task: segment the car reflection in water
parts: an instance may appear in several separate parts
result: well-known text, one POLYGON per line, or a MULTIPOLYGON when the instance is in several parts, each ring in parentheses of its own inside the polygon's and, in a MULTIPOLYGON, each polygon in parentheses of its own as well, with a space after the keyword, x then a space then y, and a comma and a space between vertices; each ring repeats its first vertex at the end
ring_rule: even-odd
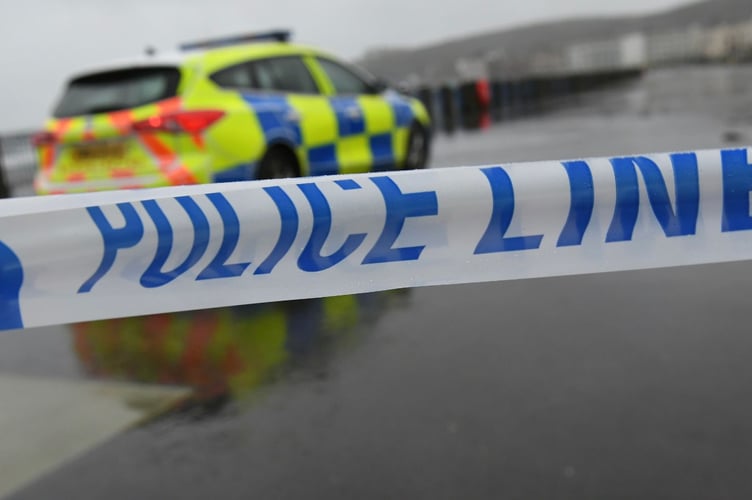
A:
POLYGON ((242 398, 263 384, 297 372, 312 377, 326 376, 327 361, 341 348, 356 342, 380 316, 390 308, 406 303, 410 290, 384 292, 166 314, 72 324, 75 352, 85 371, 92 377, 147 383, 190 386, 194 395, 183 407, 204 415, 222 408, 226 402, 242 398))

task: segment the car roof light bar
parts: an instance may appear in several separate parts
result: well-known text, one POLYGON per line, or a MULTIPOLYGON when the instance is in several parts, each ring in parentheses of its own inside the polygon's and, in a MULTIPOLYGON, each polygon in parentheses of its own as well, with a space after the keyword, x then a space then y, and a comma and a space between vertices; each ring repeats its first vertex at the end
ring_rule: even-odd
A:
POLYGON ((246 34, 192 42, 184 43, 179 46, 179 49, 183 51, 223 47, 248 43, 257 42, 269 41, 288 42, 292 34, 289 30, 274 30, 272 31, 246 34))

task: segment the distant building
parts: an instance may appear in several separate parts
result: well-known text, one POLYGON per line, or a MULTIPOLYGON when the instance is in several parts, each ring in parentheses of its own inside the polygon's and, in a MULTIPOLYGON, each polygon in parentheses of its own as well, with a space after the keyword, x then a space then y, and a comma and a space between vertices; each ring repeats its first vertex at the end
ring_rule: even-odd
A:
POLYGON ((706 55, 709 60, 720 61, 728 61, 749 60, 752 53, 752 20, 734 25, 723 25, 710 29, 707 34, 706 55))
POLYGON ((565 49, 568 72, 576 74, 578 73, 599 72, 614 70, 637 69, 644 67, 647 59, 647 46, 645 34, 640 33, 633 33, 619 38, 571 45, 565 49))
POLYGON ((707 36, 705 30, 698 26, 693 26, 686 30, 650 34, 647 38, 647 62, 649 66, 656 66, 681 63, 702 61, 706 59, 707 36))

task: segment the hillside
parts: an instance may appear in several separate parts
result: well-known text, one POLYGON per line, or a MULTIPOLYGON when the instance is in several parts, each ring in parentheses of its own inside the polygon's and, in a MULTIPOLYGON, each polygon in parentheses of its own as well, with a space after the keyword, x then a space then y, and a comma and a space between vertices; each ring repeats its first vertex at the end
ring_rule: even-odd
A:
POLYGON ((451 73, 455 60, 462 57, 475 57, 491 51, 503 51, 506 57, 513 59, 525 58, 529 54, 582 41, 595 40, 618 36, 637 31, 649 33, 681 29, 692 25, 710 26, 726 22, 730 23, 752 18, 752 8, 748 0, 707 0, 648 16, 624 17, 600 17, 573 19, 531 25, 472 35, 459 39, 448 40, 424 47, 373 51, 362 58, 359 63, 375 74, 394 81, 403 79, 413 72, 423 75, 443 75, 451 73))

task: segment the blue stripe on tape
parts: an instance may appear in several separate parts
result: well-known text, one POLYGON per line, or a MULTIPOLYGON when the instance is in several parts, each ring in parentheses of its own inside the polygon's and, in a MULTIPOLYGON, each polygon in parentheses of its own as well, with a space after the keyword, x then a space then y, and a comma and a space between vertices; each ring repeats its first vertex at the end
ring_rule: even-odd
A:
POLYGON ((345 179, 343 180, 339 180, 335 181, 336 184, 340 186, 343 190, 351 190, 360 189, 361 187, 354 180, 350 179, 345 179))
POLYGON ((594 191, 592 174, 586 162, 582 161, 562 162, 569 178, 571 202, 569 214, 565 226, 560 235, 557 246, 561 247, 581 245, 585 231, 590 222, 594 206, 594 191))
POLYGON ((23 328, 23 323, 21 315, 19 299, 20 299, 20 290, 23 283, 24 276, 22 264, 18 257, 10 248, 0 241, 0 330, 8 329, 23 328))

